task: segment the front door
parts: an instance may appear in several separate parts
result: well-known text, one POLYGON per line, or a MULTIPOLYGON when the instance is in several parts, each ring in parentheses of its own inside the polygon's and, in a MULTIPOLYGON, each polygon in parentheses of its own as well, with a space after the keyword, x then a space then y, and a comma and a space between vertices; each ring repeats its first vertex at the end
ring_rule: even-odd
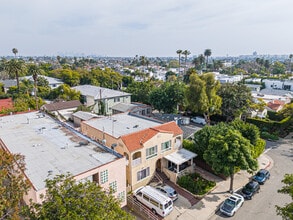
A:
POLYGON ((161 159, 158 159, 156 163, 156 170, 161 171, 161 159))

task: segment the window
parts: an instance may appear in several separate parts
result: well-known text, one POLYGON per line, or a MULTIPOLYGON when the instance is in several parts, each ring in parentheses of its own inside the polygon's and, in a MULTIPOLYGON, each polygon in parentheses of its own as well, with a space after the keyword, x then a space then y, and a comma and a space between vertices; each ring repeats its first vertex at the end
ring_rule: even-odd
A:
POLYGON ((115 99, 114 97, 114 102, 120 102, 120 97, 116 97, 115 99))
POLYGON ((107 182, 108 182, 108 170, 105 170, 101 172, 101 184, 103 184, 107 182))
POLYGON ((146 149, 146 159, 148 159, 157 155, 157 144, 156 146, 146 149))
POLYGON ((111 182, 109 185, 111 190, 113 190, 114 193, 117 192, 117 181, 113 181, 115 182, 111 182))
POLYGON ((124 202, 125 200, 125 191, 118 193, 118 199, 121 201, 119 202, 124 202))
POLYGON ((159 207, 159 203, 151 198, 150 199, 150 204, 151 202, 154 206, 159 207))
POLYGON ((139 181, 145 178, 150 175, 150 170, 148 166, 147 168, 137 172, 137 181, 139 181))
POLYGON ((163 152, 171 149, 171 140, 168 141, 161 144, 161 151, 163 152))

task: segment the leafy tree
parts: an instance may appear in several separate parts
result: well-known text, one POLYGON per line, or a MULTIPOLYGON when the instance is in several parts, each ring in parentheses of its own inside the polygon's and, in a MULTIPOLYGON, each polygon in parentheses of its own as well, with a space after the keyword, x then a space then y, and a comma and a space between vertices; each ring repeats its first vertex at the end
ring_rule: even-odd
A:
POLYGON ((184 94, 184 87, 182 83, 176 82, 175 83, 165 82, 165 83, 151 91, 150 95, 149 100, 152 106, 156 109, 165 113, 173 113, 177 111, 177 106, 181 104, 183 104, 184 94))
POLYGON ((149 80, 147 80, 149 81, 139 82, 134 81, 133 83, 129 84, 125 91, 132 94, 131 99, 135 102, 141 102, 145 104, 150 104, 149 100, 149 96, 152 90, 155 88, 153 82, 149 80))
POLYGON ((219 89, 220 85, 219 81, 215 80, 213 73, 207 73, 199 76, 195 74, 190 75, 190 83, 186 90, 185 97, 189 107, 193 112, 197 112, 203 114, 208 125, 210 124, 210 116, 215 114, 220 113, 220 109, 222 102, 221 97, 216 94, 219 89))
POLYGON ((272 74, 276 75, 279 74, 284 74, 286 70, 286 68, 284 64, 278 61, 276 61, 272 66, 272 74))
POLYGON ((5 69, 8 73, 11 78, 16 78, 17 83, 17 87, 19 91, 19 77, 21 74, 22 76, 25 69, 25 63, 21 60, 11 59, 11 60, 6 62, 5 65, 5 69))
POLYGON ((64 84, 53 90, 50 93, 48 98, 51 100, 63 100, 67 101, 72 100, 79 100, 80 98, 80 92, 70 88, 68 85, 64 84))
POLYGON ((276 206, 277 215, 279 215, 283 218, 281 219, 292 220, 293 218, 293 174, 285 174, 284 179, 281 181, 286 185, 281 188, 280 190, 279 188, 278 193, 286 194, 290 196, 292 200, 292 202, 291 203, 287 203, 284 207, 281 207, 277 205, 276 206))
POLYGON ((176 76, 176 73, 172 71, 167 71, 165 75, 165 76, 166 82, 170 76, 176 76))
POLYGON ((235 117, 239 117, 245 111, 249 108, 249 104, 252 100, 251 92, 249 88, 245 85, 241 84, 232 84, 228 83, 221 85, 221 86, 218 92, 218 95, 222 98, 222 102, 221 109, 223 115, 229 120, 233 119, 235 117))
POLYGON ((59 175, 51 179, 46 179, 46 186, 47 190, 45 195, 40 195, 44 201, 40 204, 31 202, 29 206, 25 207, 24 212, 24 216, 31 220, 46 219, 62 219, 66 220, 77 219, 99 219, 103 220, 126 219, 135 219, 129 214, 120 208, 119 201, 110 193, 103 191, 102 188, 95 183, 88 181, 84 183, 76 181, 71 175, 67 174, 68 175, 59 175))
POLYGON ((282 118, 291 117, 292 119, 293 115, 293 101, 292 103, 286 104, 283 109, 278 113, 284 117, 282 118))
POLYGON ((236 168, 249 171, 253 171, 257 170, 258 165, 256 160, 252 157, 250 145, 249 141, 243 137, 239 131, 231 129, 229 129, 228 132, 223 135, 219 134, 215 136, 210 139, 208 147, 205 152, 203 156, 205 160, 212 168, 217 174, 223 174, 226 176, 230 176, 230 187, 229 191, 233 193, 233 187, 234 175, 236 168))
POLYGON ((0 149, 0 168, 1 166, 0 173, 0 215, 0 219, 6 219, 10 220, 20 219, 20 205, 24 195, 28 190, 29 184, 24 175, 25 167, 24 156, 17 154, 11 154, 1 148, 0 149))

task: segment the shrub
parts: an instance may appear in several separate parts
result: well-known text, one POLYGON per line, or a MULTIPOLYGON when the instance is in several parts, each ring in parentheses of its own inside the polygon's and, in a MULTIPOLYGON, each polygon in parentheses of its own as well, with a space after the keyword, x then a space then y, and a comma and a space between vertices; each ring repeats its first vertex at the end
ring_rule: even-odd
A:
POLYGON ((195 173, 193 174, 189 174, 181 177, 177 179, 177 184, 190 192, 197 195, 203 195, 210 191, 216 184, 215 182, 206 180, 207 179, 202 178, 199 174, 195 173))

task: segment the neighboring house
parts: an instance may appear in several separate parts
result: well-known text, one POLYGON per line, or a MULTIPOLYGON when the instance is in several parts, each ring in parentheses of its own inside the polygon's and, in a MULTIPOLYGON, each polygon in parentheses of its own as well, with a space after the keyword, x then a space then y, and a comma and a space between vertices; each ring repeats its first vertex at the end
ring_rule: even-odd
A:
POLYGON ((112 107, 113 114, 116 114, 121 113, 130 112, 134 114, 142 115, 147 116, 151 116, 152 111, 152 107, 148 105, 140 103, 118 103, 112 107))
POLYGON ((291 98, 285 95, 276 95, 264 94, 262 89, 260 92, 252 92, 252 97, 255 99, 261 99, 266 103, 272 102, 274 100, 278 100, 282 101, 286 104, 291 102, 291 98))
POLYGON ((3 88, 2 89, 4 93, 8 93, 6 92, 8 91, 10 87, 15 86, 17 86, 17 81, 13 79, 9 80, 0 80, 0 84, 1 83, 3 84, 3 88))
POLYGON ((267 103, 267 108, 269 111, 278 112, 284 108, 285 104, 285 102, 280 100, 274 100, 267 103))
POLYGON ((177 178, 187 171, 192 172, 194 168, 193 159, 197 155, 184 149, 181 149, 183 140, 183 133, 179 126, 173 121, 162 124, 154 120, 147 120, 137 116, 126 114, 117 114, 110 117, 106 117, 98 119, 93 119, 81 122, 81 132, 94 140, 102 143, 106 146, 115 150, 126 158, 126 175, 128 191, 134 190, 141 186, 146 185, 152 178, 157 170, 163 171, 172 181, 176 182, 177 178))
POLYGON ((99 118, 104 116, 100 116, 89 112, 79 111, 74 113, 73 113, 71 118, 73 122, 75 127, 80 127, 82 121, 87 121, 94 118, 99 118))
POLYGON ((249 117, 253 118, 255 117, 262 118, 266 118, 268 110, 269 109, 265 108, 262 110, 254 110, 250 111, 250 113, 249 117))
POLYGON ((230 83, 235 83, 240 81, 244 78, 243 77, 242 75, 238 75, 232 76, 222 74, 214 73, 215 75, 215 79, 219 81, 221 84, 230 83))
POLYGON ((46 114, 37 112, 31 112, 31 113, 3 116, 0 121, 0 147, 9 152, 14 154, 19 153, 25 156, 26 171, 24 171, 25 177, 30 181, 30 188, 28 194, 24 196, 25 203, 28 204, 30 199, 34 202, 42 202, 40 195, 46 193, 45 180, 61 174, 71 173, 77 181, 83 181, 88 180, 94 182, 102 187, 106 190, 113 189, 114 195, 121 200, 121 207, 126 205, 126 184, 125 158, 110 149, 100 145, 72 129, 66 127, 46 114))
POLYGON ((253 84, 245 84, 246 87, 247 85, 248 89, 249 87, 251 91, 259 92, 261 89, 261 85, 253 84))
MULTIPOLYGON (((51 89, 54 89, 58 87, 63 84, 65 84, 59 79, 55 78, 42 75, 37 76, 40 77, 42 77, 46 79, 48 81, 48 85, 49 85, 51 89)), ((34 80, 32 76, 25 76, 20 78, 21 80, 26 79, 32 82, 34 82, 34 80)))
POLYGON ((285 80, 269 79, 265 79, 261 81, 264 83, 265 83, 266 88, 278 89, 285 90, 293 91, 293 80, 285 80))
POLYGON ((13 107, 13 102, 12 98, 9 98, 5 99, 0 99, 0 111, 8 109, 12 109, 13 107))
POLYGON ((93 106, 93 110, 96 114, 97 113, 101 112, 100 108, 104 108, 106 116, 107 115, 111 115, 113 114, 112 107, 118 104, 119 103, 123 103, 130 104, 131 102, 131 94, 119 91, 106 88, 89 85, 81 85, 71 88, 74 89, 80 92, 83 102, 86 106, 93 106))
POLYGON ((79 100, 73 100, 69 101, 64 101, 47 104, 44 104, 40 109, 44 111, 49 112, 57 116, 60 115, 66 119, 67 121, 70 117, 71 118, 72 113, 76 111, 78 107, 82 105, 79 100))

